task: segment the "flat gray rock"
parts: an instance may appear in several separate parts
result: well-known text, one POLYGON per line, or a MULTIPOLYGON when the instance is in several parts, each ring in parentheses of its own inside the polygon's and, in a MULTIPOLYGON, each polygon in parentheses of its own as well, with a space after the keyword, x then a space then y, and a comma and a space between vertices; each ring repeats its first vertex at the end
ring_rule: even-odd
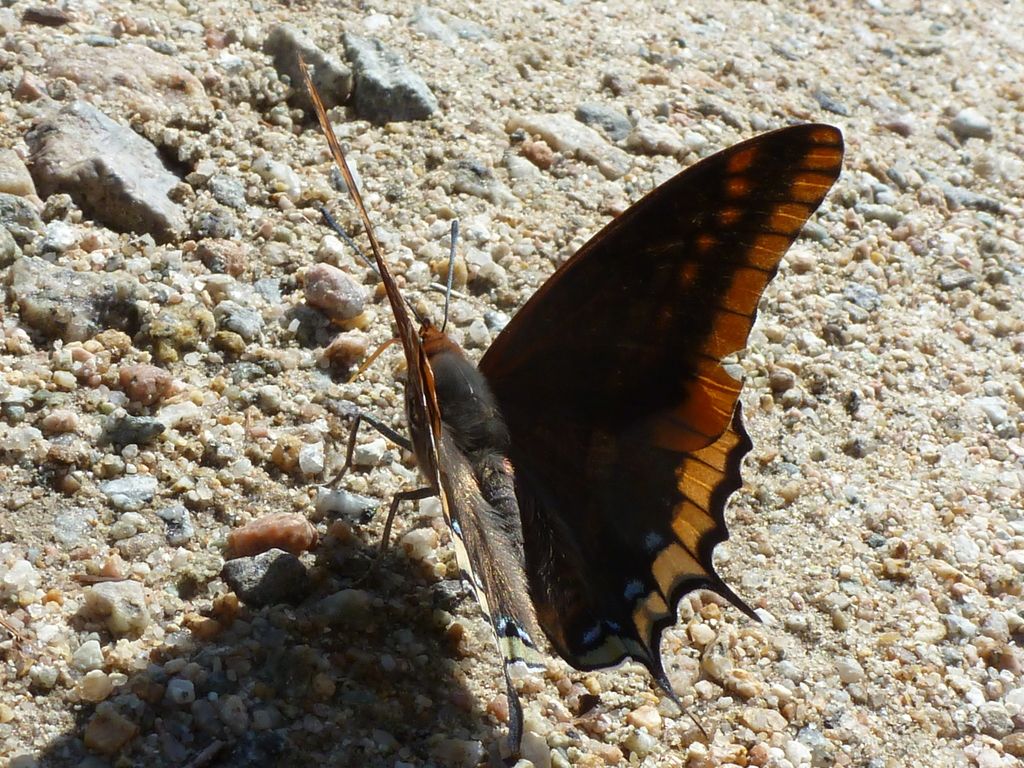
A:
POLYGON ((108 327, 134 333, 140 320, 136 302, 141 292, 138 283, 126 278, 104 273, 81 272, 55 266, 40 258, 21 258, 12 265, 8 273, 8 300, 18 306, 21 322, 46 338, 66 341, 85 341, 108 327))
POLYGON ((425 6, 418 6, 414 12, 410 24, 417 31, 426 36, 444 43, 455 48, 462 40, 478 40, 490 37, 490 32, 484 27, 473 22, 462 19, 445 11, 425 6))
POLYGON ((611 141, 616 142, 626 139, 634 128, 626 113, 611 105, 595 102, 585 102, 578 105, 575 111, 575 119, 589 126, 601 129, 611 141))
POLYGON ((61 192, 68 193, 85 212, 113 229, 151 234, 161 242, 175 241, 187 232, 187 223, 182 209, 167 196, 179 182, 178 177, 168 171, 154 146, 127 127, 116 122, 88 103, 75 101, 35 126, 25 137, 31 151, 30 168, 40 195, 44 197, 61 192))
POLYGON ((354 77, 353 106, 358 117, 379 125, 391 122, 400 122, 426 119, 439 109, 437 99, 421 77, 409 68, 398 53, 384 46, 381 42, 346 33, 343 38, 347 56, 352 66, 354 77))

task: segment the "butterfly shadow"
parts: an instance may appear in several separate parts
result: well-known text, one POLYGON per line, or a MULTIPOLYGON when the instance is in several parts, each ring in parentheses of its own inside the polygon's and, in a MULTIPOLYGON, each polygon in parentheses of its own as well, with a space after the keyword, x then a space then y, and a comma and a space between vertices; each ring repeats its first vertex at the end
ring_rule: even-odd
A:
MULTIPOLYGON (((217 632, 183 630, 169 633, 102 704, 74 704, 74 725, 52 740, 29 764, 43 768, 126 766, 229 766, 233 768, 311 765, 390 767, 398 761, 417 766, 472 766, 493 763, 505 728, 483 713, 487 703, 470 694, 461 671, 468 657, 462 623, 452 629, 452 616, 467 594, 457 579, 439 581, 398 547, 379 556, 375 534, 335 521, 329 528, 352 534, 326 537, 314 551, 301 588, 290 602, 254 607, 239 604, 235 615, 216 608, 205 613, 219 618, 223 628, 217 632), (99 735, 116 741, 121 728, 135 733, 121 748, 102 753, 91 739, 99 735), (193 682, 194 701, 173 698, 183 679, 193 682)), ((117 638, 79 613, 76 629, 96 632, 109 662, 117 638)), ((186 579, 178 584, 179 595, 196 597, 208 586, 186 579)), ((199 627, 204 623, 179 616, 172 621, 199 627)))

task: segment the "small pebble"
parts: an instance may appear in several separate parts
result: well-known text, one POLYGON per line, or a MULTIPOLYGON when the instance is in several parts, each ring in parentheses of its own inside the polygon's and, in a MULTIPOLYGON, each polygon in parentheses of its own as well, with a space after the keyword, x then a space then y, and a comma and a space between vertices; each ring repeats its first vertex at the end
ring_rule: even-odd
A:
POLYGON ((154 477, 146 475, 135 475, 101 483, 100 490, 115 508, 125 510, 138 510, 154 498, 158 485, 158 480, 154 477))
POLYGON ((85 700, 93 703, 102 701, 108 698, 113 691, 114 685, 110 676, 106 673, 100 670, 92 670, 86 674, 78 684, 77 689, 80 696, 85 700))
POLYGON ((384 455, 387 450, 388 444, 384 438, 379 438, 368 442, 358 444, 353 451, 353 465, 360 467, 370 467, 379 465, 384 455))
POLYGON ((57 409, 47 414, 40 423, 40 427, 45 434, 63 434, 76 431, 78 424, 78 416, 75 411, 67 409, 57 409))
POLYGON ((968 107, 959 111, 950 123, 950 127, 954 134, 961 142, 971 138, 977 138, 987 141, 992 139, 993 135, 992 125, 979 109, 968 107))
POLYGON ((143 586, 135 581, 126 580, 100 583, 87 587, 84 591, 85 603, 83 609, 84 615, 97 619, 103 620, 108 630, 115 635, 132 634, 138 635, 149 626, 151 619, 143 586))
POLYGON ((304 443, 300 449, 299 453, 298 464, 300 470, 304 475, 309 476, 318 475, 324 470, 325 464, 325 449, 323 441, 314 443, 304 443))
POLYGON ((84 743, 89 749, 106 755, 114 755, 138 733, 138 726, 119 712, 116 708, 108 702, 103 702, 97 706, 96 710, 86 727, 84 733, 84 743))
POLYGON ((169 701, 178 706, 188 705, 195 701, 196 696, 194 684, 190 680, 177 678, 168 681, 166 689, 166 696, 169 701))
POLYGON ((314 507, 317 515, 354 519, 363 518, 380 506, 379 500, 352 493, 341 488, 336 489, 324 487, 319 487, 314 507))
POLYGON ((252 557, 241 557, 227 561, 223 566, 222 575, 225 581, 244 603, 254 607, 283 603, 301 602, 308 589, 308 576, 302 563, 293 555, 278 549, 272 549, 252 557))
POLYGON ((644 705, 630 712, 626 716, 626 722, 638 728, 644 728, 650 733, 655 734, 660 733, 662 726, 662 718, 657 708, 651 705, 644 705))
POLYGON ((170 393, 172 386, 172 378, 169 372, 159 367, 147 364, 137 364, 122 367, 118 373, 119 382, 122 389, 131 401, 147 406, 157 403, 170 393))
POLYGON ((783 731, 788 725, 785 717, 776 710, 756 707, 748 707, 741 712, 740 720, 755 732, 770 734, 783 731))
POLYGON ((320 600, 316 609, 316 615, 322 617, 330 626, 357 626, 369 618, 372 604, 372 596, 368 592, 358 589, 343 589, 320 600))
POLYGON ((156 514, 166 523, 166 541, 173 546, 182 546, 188 543, 195 534, 189 511, 183 505, 174 505, 156 511, 156 514))
POLYGON ((315 547, 318 536, 315 528, 303 515, 292 513, 276 513, 259 518, 231 531, 227 538, 228 552, 232 558, 249 557, 274 549, 282 550, 296 555, 315 547))
POLYGON ((306 270, 303 278, 306 300, 312 306, 320 310, 330 318, 338 322, 350 321, 364 312, 366 297, 365 289, 344 272, 329 264, 320 263, 306 270))
POLYGON ((98 670, 103 667, 104 659, 100 645, 97 640, 88 640, 82 643, 72 656, 71 664, 73 668, 83 672, 87 672, 93 670, 98 670))

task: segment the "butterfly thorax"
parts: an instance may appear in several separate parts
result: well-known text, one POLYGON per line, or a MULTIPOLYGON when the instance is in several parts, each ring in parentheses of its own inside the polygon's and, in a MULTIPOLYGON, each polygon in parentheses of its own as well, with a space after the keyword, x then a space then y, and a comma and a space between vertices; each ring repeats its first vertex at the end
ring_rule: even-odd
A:
POLYGON ((465 453, 472 463, 477 464, 486 456, 493 454, 508 456, 509 434, 495 398, 485 378, 465 355, 459 345, 433 326, 427 324, 420 330, 421 340, 433 373, 436 395, 443 421, 461 451, 465 453))

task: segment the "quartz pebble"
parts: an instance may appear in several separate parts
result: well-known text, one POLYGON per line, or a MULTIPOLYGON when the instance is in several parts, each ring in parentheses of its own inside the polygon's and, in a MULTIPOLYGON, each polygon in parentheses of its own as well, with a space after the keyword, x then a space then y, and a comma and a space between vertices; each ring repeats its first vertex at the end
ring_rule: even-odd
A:
POLYGON ((977 109, 969 107, 959 111, 949 124, 955 136, 962 141, 971 138, 979 138, 987 141, 992 139, 993 131, 990 121, 977 109))
POLYGON ((318 491, 315 506, 318 515, 326 515, 352 519, 364 517, 373 512, 381 504, 378 500, 352 493, 342 488, 330 488, 320 487, 318 491))
POLYGON ((71 665, 78 670, 84 672, 101 669, 104 661, 102 652, 98 640, 87 640, 77 649, 72 656, 71 665))
POLYGON ((84 590, 85 601, 84 610, 87 615, 95 619, 102 620, 109 631, 116 635, 133 634, 137 635, 147 628, 152 620, 147 605, 145 591, 142 585, 135 581, 125 580, 101 583, 90 586, 84 590))
POLYGON ((99 702, 104 700, 109 697, 113 690, 114 686, 111 676, 100 670, 92 670, 83 677, 77 686, 79 694, 84 700, 91 702, 99 702))

